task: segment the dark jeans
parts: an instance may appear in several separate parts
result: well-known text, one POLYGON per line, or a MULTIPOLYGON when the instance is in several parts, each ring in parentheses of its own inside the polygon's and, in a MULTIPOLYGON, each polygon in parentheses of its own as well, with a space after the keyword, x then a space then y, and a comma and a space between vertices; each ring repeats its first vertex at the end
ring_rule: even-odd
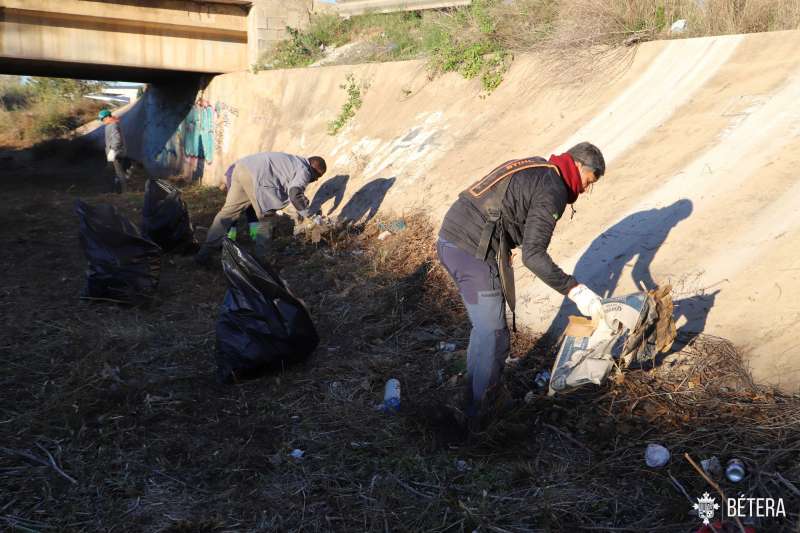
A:
POLYGON ((482 261, 440 237, 437 243, 437 252, 441 262, 456 283, 467 310, 472 326, 467 354, 467 367, 474 405, 479 406, 487 390, 497 384, 506 358, 510 350, 510 336, 505 317, 505 301, 501 290, 497 262, 492 258, 486 261, 482 261))

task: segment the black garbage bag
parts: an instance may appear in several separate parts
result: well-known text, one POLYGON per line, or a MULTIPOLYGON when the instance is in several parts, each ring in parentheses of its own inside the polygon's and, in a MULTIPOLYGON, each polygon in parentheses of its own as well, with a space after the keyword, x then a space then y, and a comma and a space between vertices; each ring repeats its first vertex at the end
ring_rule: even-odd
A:
POLYGON ((145 237, 158 244, 165 251, 172 251, 180 253, 194 253, 199 246, 194 236, 194 229, 191 222, 186 202, 182 200, 180 190, 167 181, 155 179, 148 179, 145 185, 142 230, 145 237))
POLYGON ((87 283, 83 293, 84 297, 110 299, 126 303, 137 304, 149 301, 157 289, 160 276, 160 261, 161 249, 157 244, 143 237, 137 227, 125 217, 119 214, 114 206, 106 204, 91 206, 77 199, 75 207, 80 222, 80 241, 88 262, 87 283))
POLYGON ((257 378, 266 373, 306 359, 318 345, 319 338, 305 305, 291 293, 285 283, 268 264, 260 264, 233 241, 225 237, 223 241, 222 260, 223 270, 228 283, 228 288, 216 326, 216 357, 219 381, 230 383, 245 379, 257 378))

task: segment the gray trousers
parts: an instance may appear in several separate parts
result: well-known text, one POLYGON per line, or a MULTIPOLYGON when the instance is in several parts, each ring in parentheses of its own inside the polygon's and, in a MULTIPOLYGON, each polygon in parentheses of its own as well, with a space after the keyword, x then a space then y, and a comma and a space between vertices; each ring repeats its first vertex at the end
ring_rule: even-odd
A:
POLYGON ((473 409, 478 409, 487 391, 498 383, 505 360, 510 350, 510 336, 505 317, 505 302, 501 289, 497 263, 493 258, 482 261, 440 237, 437 243, 437 252, 440 260, 457 285, 467 311, 472 326, 467 354, 467 369, 472 392, 473 409))
POLYGON ((219 248, 222 240, 232 225, 237 221, 239 217, 248 207, 252 206, 258 221, 275 214, 275 212, 261 213, 255 197, 254 182, 251 172, 243 165, 236 165, 232 173, 230 185, 227 192, 225 203, 215 217, 209 230, 203 248, 210 250, 219 248))

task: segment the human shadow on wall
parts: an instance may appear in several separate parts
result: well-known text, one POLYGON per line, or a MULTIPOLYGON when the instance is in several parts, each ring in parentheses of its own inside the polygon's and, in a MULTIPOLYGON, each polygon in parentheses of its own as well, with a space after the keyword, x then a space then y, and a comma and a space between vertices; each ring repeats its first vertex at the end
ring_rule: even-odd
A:
MULTIPOLYGON (((626 268, 630 266, 630 274, 635 286, 648 291, 658 286, 649 269, 655 256, 673 228, 693 213, 693 203, 687 199, 681 199, 666 207, 646 210, 629 215, 596 237, 578 261, 573 274, 578 281, 586 285, 602 297, 613 296, 626 268)), ((543 339, 546 342, 554 342, 566 327, 568 315, 580 315, 574 303, 565 297, 557 314, 551 323, 543 339)), ((696 318, 694 324, 701 324, 696 318)))
POLYGON ((325 181, 317 190, 311 203, 309 208, 311 212, 320 212, 324 204, 330 199, 334 199, 334 203, 327 211, 326 215, 330 215, 338 208, 342 201, 346 188, 349 179, 349 175, 343 174, 339 174, 325 181))
POLYGON ((356 224, 364 224, 374 217, 396 179, 394 176, 390 178, 378 178, 366 184, 354 194, 342 209, 339 215, 339 220, 346 220, 356 224))
POLYGON ((715 300, 721 289, 718 289, 710 293, 697 294, 693 296, 674 301, 674 311, 673 315, 676 323, 683 317, 687 321, 678 328, 676 340, 672 351, 676 351, 689 344, 699 335, 704 332, 706 326, 708 315, 711 309, 715 304, 715 300))

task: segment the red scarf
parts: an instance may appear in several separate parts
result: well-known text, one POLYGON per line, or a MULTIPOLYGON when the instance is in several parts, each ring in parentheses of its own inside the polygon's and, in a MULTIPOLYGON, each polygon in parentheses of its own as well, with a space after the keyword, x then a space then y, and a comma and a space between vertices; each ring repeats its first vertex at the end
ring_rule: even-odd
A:
POLYGON ((567 153, 559 155, 551 155, 549 162, 557 166, 564 181, 567 187, 568 193, 568 203, 571 204, 577 200, 579 193, 585 192, 579 171, 571 155, 567 153))

